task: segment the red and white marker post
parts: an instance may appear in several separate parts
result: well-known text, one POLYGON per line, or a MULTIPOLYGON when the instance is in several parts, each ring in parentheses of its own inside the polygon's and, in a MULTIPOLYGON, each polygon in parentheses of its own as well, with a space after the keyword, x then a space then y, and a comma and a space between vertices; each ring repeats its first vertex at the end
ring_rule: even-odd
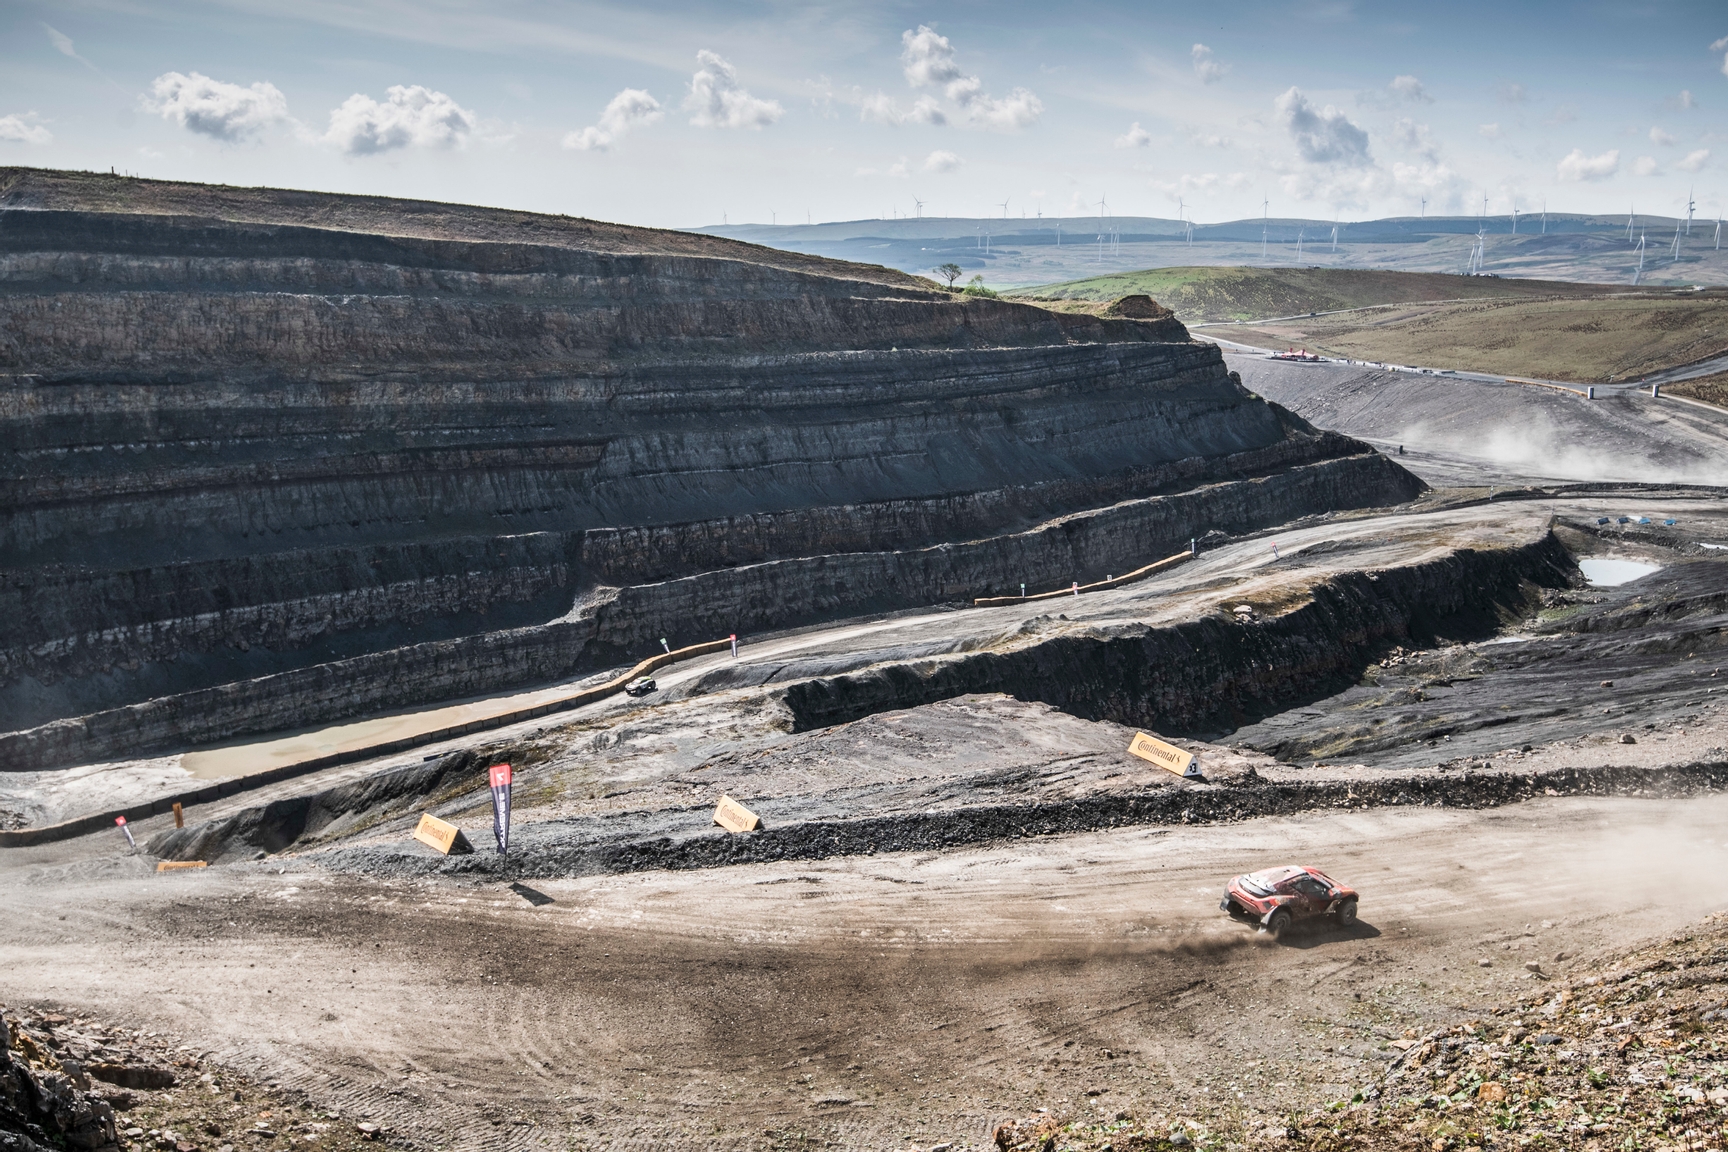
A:
POLYGON ((499 764, 489 768, 490 789, 493 803, 495 839, 499 854, 506 854, 509 835, 511 804, 512 769, 509 764, 499 764))
POLYGON ((124 834, 128 842, 130 848, 135 851, 137 847, 135 841, 128 825, 127 820, 123 815, 116 818, 116 824, 124 834))

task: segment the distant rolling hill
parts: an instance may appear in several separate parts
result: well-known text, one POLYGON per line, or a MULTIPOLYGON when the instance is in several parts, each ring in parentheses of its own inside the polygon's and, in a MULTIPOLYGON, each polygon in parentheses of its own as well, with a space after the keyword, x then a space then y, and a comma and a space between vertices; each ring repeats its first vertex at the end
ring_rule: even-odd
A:
POLYGON ((1639 216, 1635 229, 1648 240, 1642 257, 1628 236, 1627 217, 1552 214, 1547 217, 1404 217, 1342 223, 1294 218, 1195 224, 1157 217, 981 218, 934 217, 862 220, 808 224, 744 224, 701 227, 696 231, 808 255, 878 264, 927 278, 938 264, 960 264, 967 279, 980 274, 988 287, 1003 290, 1167 267, 1240 266, 1263 268, 1380 269, 1460 275, 1467 269, 1480 233, 1486 272, 1504 277, 1630 285, 1635 275, 1644 283, 1663 285, 1728 285, 1728 254, 1714 247, 1714 227, 1695 222, 1688 236, 1682 220, 1639 216))

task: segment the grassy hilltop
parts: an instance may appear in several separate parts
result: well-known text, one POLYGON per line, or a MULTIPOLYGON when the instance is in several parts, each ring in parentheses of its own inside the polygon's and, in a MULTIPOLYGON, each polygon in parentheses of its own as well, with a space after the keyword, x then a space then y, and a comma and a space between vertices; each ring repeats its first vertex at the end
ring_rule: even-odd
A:
POLYGON ((1505 300, 1538 297, 1583 297, 1619 290, 1613 286, 1548 281, 1375 270, 1280 267, 1168 267, 1057 283, 1014 292, 1012 297, 1057 306, 1105 303, 1127 294, 1148 294, 1174 311, 1185 324, 1242 321, 1389 304, 1467 299, 1505 300))
POLYGON ((1306 268, 1190 267, 1157 269, 1043 286, 1014 295, 1056 310, 1097 312, 1122 295, 1144 293, 1171 308, 1184 323, 1208 325, 1205 333, 1258 347, 1301 346, 1331 356, 1600 383, 1705 360, 1728 352, 1728 290, 1622 286, 1389 271, 1306 268))

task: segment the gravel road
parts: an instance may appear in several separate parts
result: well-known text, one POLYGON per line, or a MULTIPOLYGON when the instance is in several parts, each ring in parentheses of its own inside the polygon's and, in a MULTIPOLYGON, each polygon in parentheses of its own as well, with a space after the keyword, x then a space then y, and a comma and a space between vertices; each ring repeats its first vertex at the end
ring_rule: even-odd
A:
POLYGON ((1266 1084, 1292 1109, 1346 1094, 1396 1054, 1384 1041, 1465 1017, 1527 986, 1526 961, 1562 975, 1579 957, 1678 927, 1722 905, 1707 877, 1728 866, 1728 796, 1680 800, 1555 798, 1487 811, 1384 809, 1331 812, 1205 828, 1134 829, 964 850, 509 886, 453 880, 391 881, 334 874, 294 860, 156 875, 103 839, 14 852, 4 858, 11 930, 0 944, 0 966, 12 1001, 80 1005, 121 1022, 179 1033, 208 1057, 356 1116, 376 1116, 418 1146, 513 1149, 615 1139, 618 1147, 742 1147, 763 1144, 763 1133, 804 1134, 859 1148, 954 1139, 978 1146, 990 1122, 1045 1106, 1102 1114, 1175 1099, 1207 1114, 1266 1084), (1362 926, 1350 934, 1320 929, 1274 945, 1216 912, 1217 893, 1232 873, 1288 860, 1318 864, 1363 890, 1362 926))

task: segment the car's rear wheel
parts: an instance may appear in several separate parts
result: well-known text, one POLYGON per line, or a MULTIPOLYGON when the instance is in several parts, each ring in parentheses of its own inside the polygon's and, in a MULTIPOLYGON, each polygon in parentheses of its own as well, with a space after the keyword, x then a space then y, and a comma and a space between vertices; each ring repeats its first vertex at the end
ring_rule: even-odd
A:
POLYGON ((1272 913, 1266 922, 1266 929, 1269 934, 1276 938, 1281 936, 1290 928, 1292 921, 1291 915, 1287 910, 1280 908, 1272 913))
POLYGON ((1353 926, 1357 920, 1358 901, 1354 899, 1347 899, 1340 904, 1336 910, 1335 916, 1338 924, 1345 927, 1353 926))

